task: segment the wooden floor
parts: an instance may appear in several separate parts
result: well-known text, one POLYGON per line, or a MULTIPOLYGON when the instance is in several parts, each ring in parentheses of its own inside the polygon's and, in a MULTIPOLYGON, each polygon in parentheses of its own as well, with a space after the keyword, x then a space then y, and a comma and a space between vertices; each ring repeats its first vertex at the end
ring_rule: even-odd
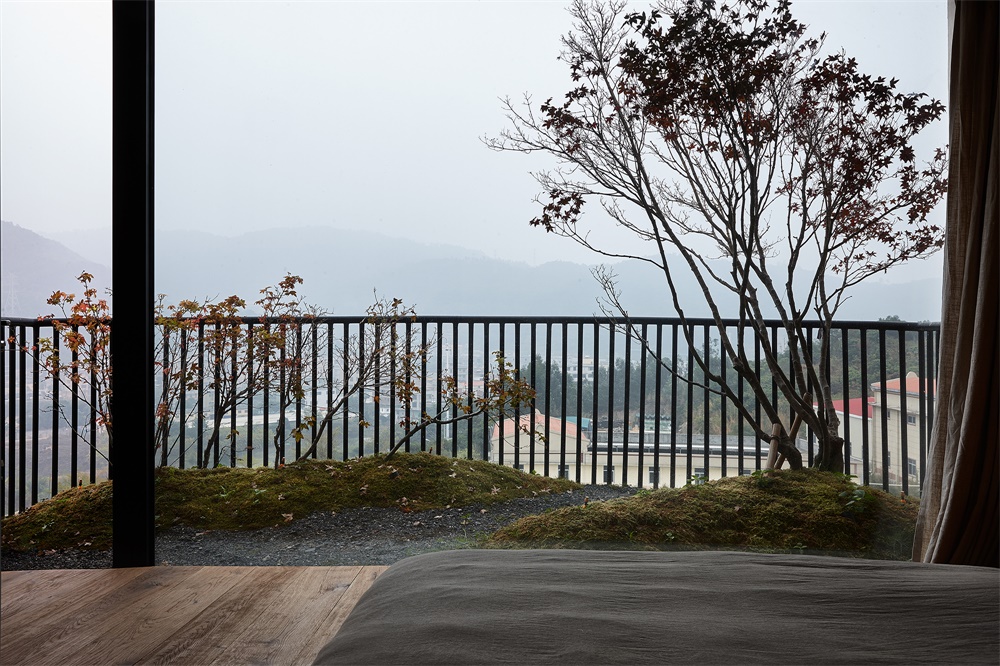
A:
POLYGON ((352 567, 157 567, 124 569, 16 571, 0 573, 0 664, 60 664, 311 664, 323 645, 335 634, 358 599, 387 567, 356 566, 352 567))

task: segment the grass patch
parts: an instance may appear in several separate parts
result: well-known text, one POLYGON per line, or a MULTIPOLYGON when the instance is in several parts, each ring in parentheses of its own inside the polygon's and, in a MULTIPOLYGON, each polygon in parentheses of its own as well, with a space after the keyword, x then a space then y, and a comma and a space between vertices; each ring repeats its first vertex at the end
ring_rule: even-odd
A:
MULTIPOLYGON (((248 529, 284 525, 318 511, 337 511, 353 507, 394 507, 407 512, 496 502, 580 488, 575 482, 532 475, 484 461, 472 461, 421 453, 398 453, 386 463, 384 456, 375 455, 348 461, 309 461, 288 465, 281 469, 262 468, 248 469, 217 468, 211 470, 160 468, 155 471, 157 529, 180 525, 209 530, 224 529, 248 529)), ((112 542, 112 481, 68 490, 2 521, 2 547, 10 551, 60 550, 68 548, 108 549, 112 542)))
POLYGON ((918 502, 913 498, 900 499, 877 489, 859 486, 844 475, 808 469, 727 478, 699 485, 637 493, 632 497, 555 510, 546 514, 524 518, 496 532, 483 546, 500 548, 547 547, 560 548, 699 549, 727 549, 843 555, 868 558, 910 560, 918 502))

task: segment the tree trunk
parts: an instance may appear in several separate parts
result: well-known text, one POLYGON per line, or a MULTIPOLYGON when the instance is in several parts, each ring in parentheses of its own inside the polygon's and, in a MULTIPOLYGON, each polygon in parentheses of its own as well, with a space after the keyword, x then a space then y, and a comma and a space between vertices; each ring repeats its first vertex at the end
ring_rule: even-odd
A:
POLYGON ((814 467, 820 470, 838 472, 842 473, 845 471, 844 450, 844 439, 836 434, 828 434, 827 436, 819 439, 817 455, 814 460, 814 467))

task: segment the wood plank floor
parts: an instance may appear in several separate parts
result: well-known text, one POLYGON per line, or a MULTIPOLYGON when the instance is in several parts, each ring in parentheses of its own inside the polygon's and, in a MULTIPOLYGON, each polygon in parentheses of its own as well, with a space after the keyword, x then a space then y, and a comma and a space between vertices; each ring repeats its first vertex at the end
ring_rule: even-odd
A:
POLYGON ((13 571, 0 573, 0 665, 87 664, 309 664, 338 629, 361 595, 387 567, 379 566, 328 567, 194 567, 188 566, 90 570, 13 571))

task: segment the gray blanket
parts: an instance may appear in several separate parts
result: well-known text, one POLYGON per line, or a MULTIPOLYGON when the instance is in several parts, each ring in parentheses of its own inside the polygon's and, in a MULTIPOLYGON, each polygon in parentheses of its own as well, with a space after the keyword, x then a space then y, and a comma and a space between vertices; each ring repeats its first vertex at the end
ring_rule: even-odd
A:
POLYGON ((333 640, 320 652, 316 664, 663 664, 786 663, 791 664, 1000 663, 1000 569, 808 556, 767 555, 738 552, 648 552, 541 550, 522 551, 464 550, 421 555, 398 562, 385 572, 361 599, 333 640))

